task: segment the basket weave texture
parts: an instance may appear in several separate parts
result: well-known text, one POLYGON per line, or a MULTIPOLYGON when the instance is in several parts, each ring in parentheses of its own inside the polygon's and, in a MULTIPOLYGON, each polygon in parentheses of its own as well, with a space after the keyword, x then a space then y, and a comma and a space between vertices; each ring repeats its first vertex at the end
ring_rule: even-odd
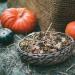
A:
POLYGON ((39 23, 42 31, 46 31, 49 26, 49 25, 52 21, 53 24, 51 29, 55 29, 57 31, 64 31, 67 23, 70 21, 75 20, 75 0, 14 0, 16 1, 12 0, 8 0, 8 6, 11 7, 9 6, 14 7, 27 7, 31 9, 34 9, 32 10, 36 12, 39 19, 39 23))
MULTIPOLYGON (((39 32, 34 32, 36 33, 32 33, 27 36, 19 42, 18 46, 18 50, 23 61, 26 62, 31 63, 29 64, 40 65, 51 65, 63 62, 64 61, 70 56, 72 55, 72 53, 74 46, 74 42, 72 38, 70 38, 67 36, 68 39, 72 41, 71 42, 70 45, 66 46, 55 52, 47 54, 43 54, 41 55, 37 54, 29 53, 24 50, 23 51, 20 47, 20 44, 23 40, 28 39, 32 39, 33 37, 34 36, 39 34, 39 32)), ((61 33, 54 33, 57 34, 64 35, 65 37, 65 34, 61 33)))

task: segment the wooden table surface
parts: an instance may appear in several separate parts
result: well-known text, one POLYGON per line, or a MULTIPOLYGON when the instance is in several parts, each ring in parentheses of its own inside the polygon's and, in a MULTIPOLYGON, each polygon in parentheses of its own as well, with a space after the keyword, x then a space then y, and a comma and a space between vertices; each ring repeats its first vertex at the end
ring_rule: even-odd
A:
MULTIPOLYGON (((1 45, 0 50, 0 75, 75 75, 75 56, 73 56, 69 59, 63 63, 56 65, 49 66, 45 67, 35 66, 29 66, 29 65, 22 62, 19 55, 18 56, 16 45, 18 41, 24 37, 26 36, 24 35, 18 34, 20 35, 16 34, 15 35, 14 43, 11 44, 7 46, 3 46, 3 48, 1 45)), ((3 10, 7 8, 7 4, 5 3, 1 4, 3 3, 0 3, 0 14, 1 14, 3 10)))

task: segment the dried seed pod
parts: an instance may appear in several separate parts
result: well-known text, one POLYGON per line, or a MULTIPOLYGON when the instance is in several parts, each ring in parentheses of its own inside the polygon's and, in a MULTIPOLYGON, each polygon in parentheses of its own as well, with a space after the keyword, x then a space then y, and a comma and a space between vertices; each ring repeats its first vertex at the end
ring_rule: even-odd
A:
POLYGON ((56 48, 60 49, 62 46, 62 42, 58 42, 55 46, 56 48))

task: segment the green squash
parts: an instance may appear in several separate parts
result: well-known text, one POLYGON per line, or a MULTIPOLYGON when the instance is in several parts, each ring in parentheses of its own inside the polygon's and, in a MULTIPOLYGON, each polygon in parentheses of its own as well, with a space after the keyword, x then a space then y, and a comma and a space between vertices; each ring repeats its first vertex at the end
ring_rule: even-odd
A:
POLYGON ((0 43, 3 44, 7 44, 13 41, 14 37, 14 33, 9 29, 5 28, 1 29, 0 30, 0 43))

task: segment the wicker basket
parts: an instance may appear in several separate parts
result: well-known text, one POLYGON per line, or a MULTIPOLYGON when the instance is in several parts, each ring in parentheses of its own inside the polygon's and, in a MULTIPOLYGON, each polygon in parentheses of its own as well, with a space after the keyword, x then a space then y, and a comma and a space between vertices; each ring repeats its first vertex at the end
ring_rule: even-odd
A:
POLYGON ((59 35, 57 34, 59 34, 68 38, 70 41, 71 42, 70 45, 66 46, 62 48, 56 52, 51 53, 47 54, 42 54, 41 56, 38 54, 29 53, 25 51, 24 51, 20 48, 20 44, 23 40, 28 39, 34 38, 32 37, 35 36, 39 34, 41 32, 34 32, 30 34, 20 41, 18 45, 18 50, 20 54, 21 58, 24 62, 27 62, 31 64, 38 65, 51 65, 63 62, 64 61, 70 56, 72 55, 72 53, 74 46, 74 40, 70 37, 66 35, 63 33, 57 32, 53 34, 59 35))
POLYGON ((42 31, 48 30, 46 29, 48 28, 50 23, 52 22, 53 24, 52 28, 56 30, 57 31, 64 31, 66 24, 70 21, 75 20, 75 15, 74 17, 75 13, 75 0, 14 0, 16 1, 12 0, 8 0, 8 7, 27 7, 31 9, 33 9, 33 12, 34 10, 37 14, 39 21, 40 26, 42 31))

